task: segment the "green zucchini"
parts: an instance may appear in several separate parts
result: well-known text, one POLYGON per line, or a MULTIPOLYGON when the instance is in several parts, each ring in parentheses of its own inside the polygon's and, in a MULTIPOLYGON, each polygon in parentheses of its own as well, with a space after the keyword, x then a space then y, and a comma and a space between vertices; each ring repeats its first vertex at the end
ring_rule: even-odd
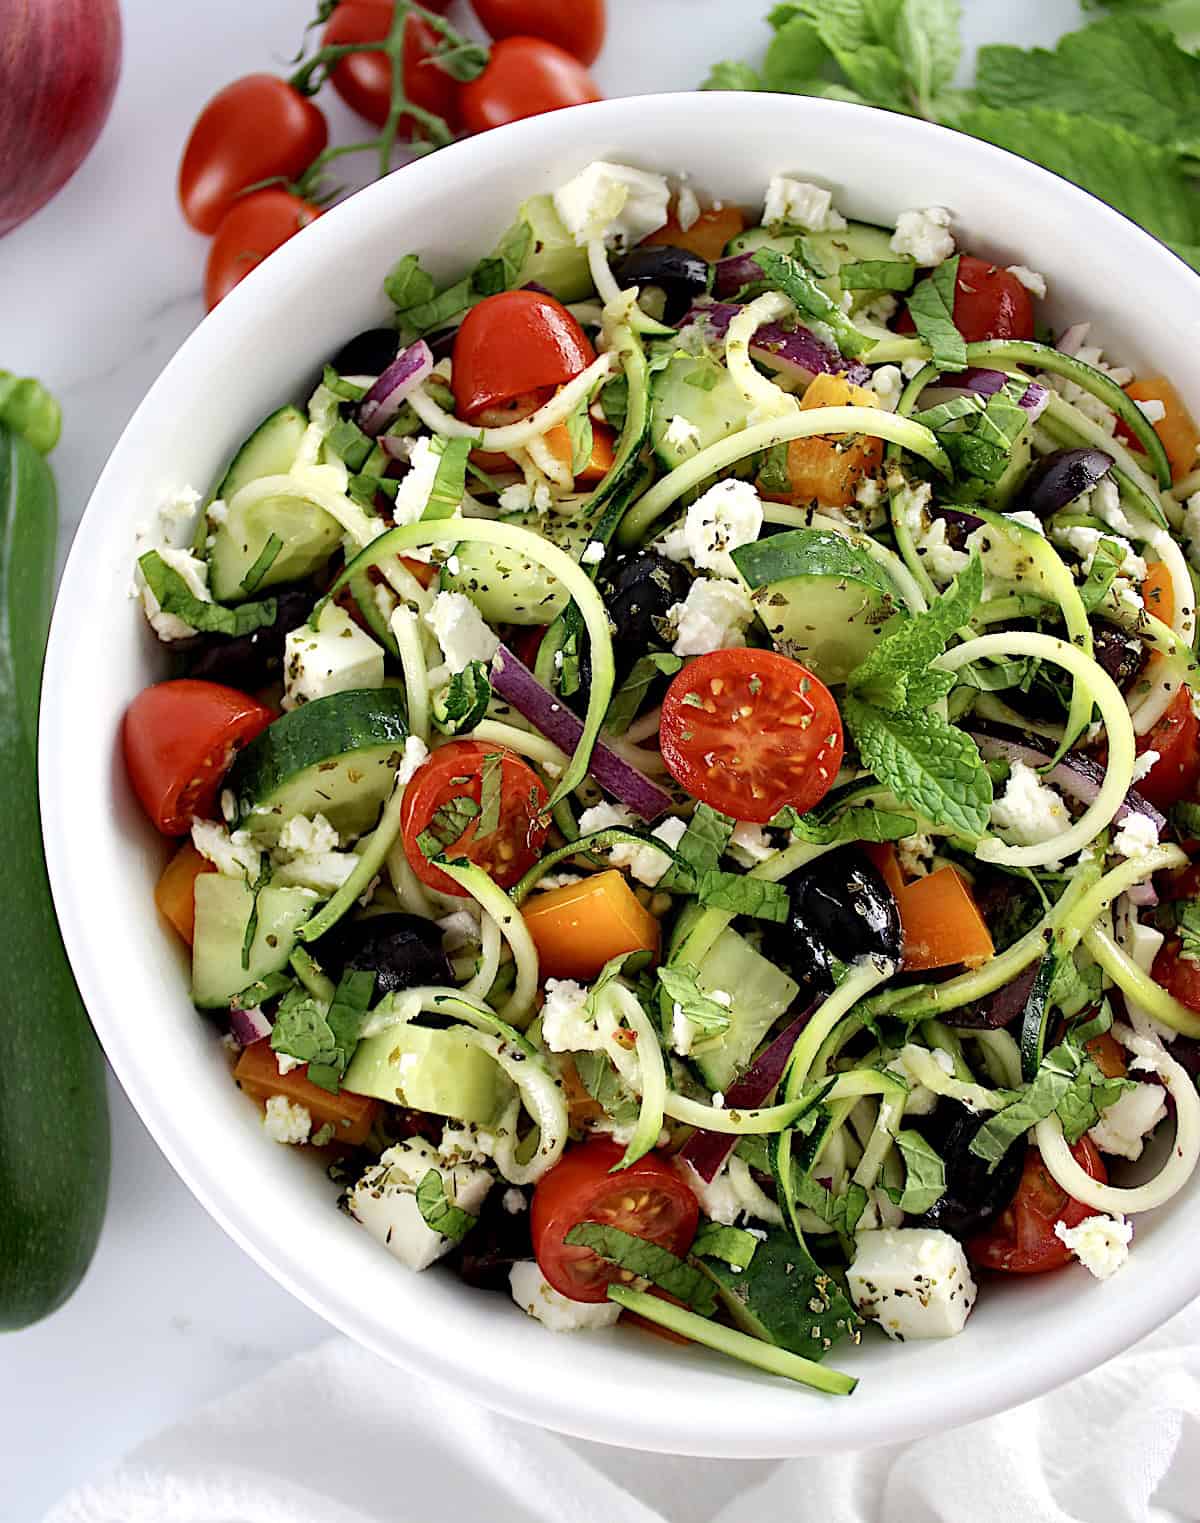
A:
MULTIPOLYGON (((50 609, 57 522, 56 488, 49 467, 26 437, 0 422, 0 798, 10 870, 0 877, 0 1018, 5 1040, 5 1061, 0 1066, 0 1329, 22 1328, 51 1313, 73 1293, 92 1257, 103 1218, 108 1188, 110 1143, 103 1060, 71 974, 54 914, 41 843, 36 775, 37 702, 50 609)), ((57 415, 57 406, 47 397, 20 425, 57 415)), ((57 426, 28 430, 32 437, 52 440, 57 426)))

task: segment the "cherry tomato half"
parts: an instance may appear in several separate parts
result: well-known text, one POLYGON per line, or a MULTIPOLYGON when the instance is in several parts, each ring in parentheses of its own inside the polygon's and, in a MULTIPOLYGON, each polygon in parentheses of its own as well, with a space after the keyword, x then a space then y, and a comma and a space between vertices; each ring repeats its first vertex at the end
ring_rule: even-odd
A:
MULTIPOLYGON (((1012 1201, 987 1229, 969 1240, 965 1248, 971 1261, 983 1268, 1012 1273, 1039 1273, 1063 1267, 1071 1260, 1071 1252, 1054 1233, 1057 1222, 1073 1228, 1094 1213, 1092 1208, 1070 1197, 1050 1175, 1037 1148, 1030 1147, 1026 1153, 1021 1181, 1012 1201)), ((1071 1148, 1074 1158, 1091 1178, 1107 1182, 1107 1172, 1098 1151, 1086 1134, 1071 1148)))
POLYGON ((687 665, 672 681, 661 708, 660 743, 663 758, 674 780, 707 805, 742 820, 765 824, 787 803, 801 813, 813 807, 828 791, 842 762, 844 738, 839 711, 826 685, 800 664, 776 652, 739 648, 710 652, 687 665))
POLYGON ((1200 964, 1182 956, 1182 944, 1176 937, 1166 942, 1155 957, 1151 972, 1154 981, 1188 1008, 1200 1013, 1200 964))
POLYGON ((472 7, 489 34, 496 39, 520 36, 540 38, 557 45, 588 66, 593 62, 601 50, 605 33, 605 0, 509 0, 472 0, 472 7))
POLYGON ((1157 751, 1159 759, 1145 776, 1136 785, 1137 792, 1160 809, 1165 809, 1181 800, 1195 798, 1200 780, 1200 722, 1194 713, 1189 688, 1181 686, 1166 711, 1148 733, 1138 738, 1137 750, 1139 754, 1149 750, 1157 751))
MULTIPOLYGON (((968 254, 959 257, 953 314, 955 325, 967 343, 989 339, 1033 339, 1035 330, 1032 300, 1029 292, 1016 277, 1005 269, 968 254)), ((916 327, 906 309, 895 325, 899 332, 914 332, 916 327)))
POLYGON ((179 171, 179 197, 186 219, 198 231, 212 235, 245 188, 269 178, 295 179, 324 150, 329 136, 323 111, 284 80, 268 74, 252 74, 229 84, 208 102, 198 118, 187 143, 179 171))
POLYGON ((446 848, 449 858, 464 858, 482 868, 502 887, 512 886, 536 861, 548 831, 541 813, 549 797, 539 778, 517 754, 502 747, 466 740, 439 747, 414 775, 406 789, 401 809, 401 824, 406 857, 420 881, 444 893, 462 896, 466 891, 428 860, 418 841, 440 808, 457 798, 468 797, 481 804, 485 759, 498 754, 501 758, 499 825, 477 840, 477 821, 472 820, 458 840, 446 848))
MULTIPOLYGON (((439 43, 438 35, 424 19, 411 14, 405 22, 402 76, 405 93, 411 103, 446 120, 452 129, 457 125, 459 84, 448 72, 430 60, 439 43)), ((371 123, 381 127, 387 120, 392 98, 392 71, 390 58, 380 50, 348 54, 335 65, 331 77, 335 90, 350 107, 371 123)), ((391 0, 341 0, 330 18, 323 37, 324 46, 384 41, 394 18, 391 0)), ((398 135, 403 140, 422 135, 419 127, 410 116, 401 116, 398 135)), ((441 4, 431 9, 445 9, 441 4)))
POLYGON ((469 132, 478 133, 524 118, 602 99, 592 77, 576 57, 553 43, 536 37, 512 36, 492 44, 489 63, 476 79, 460 86, 461 121, 469 132))
POLYGON ((166 835, 184 835, 189 831, 193 816, 209 817, 225 774, 237 750, 263 731, 275 717, 270 709, 231 687, 200 680, 179 678, 145 688, 127 708, 122 725, 122 743, 127 773, 141 804, 157 828, 166 835))
POLYGON ((569 1147, 559 1162, 540 1179, 533 1194, 530 1223, 535 1257, 545 1278, 561 1294, 576 1301, 599 1302, 606 1300, 606 1286, 624 1273, 586 1248, 565 1244, 566 1234, 580 1222, 595 1222, 615 1227, 684 1256, 695 1237, 699 1211, 697 1199, 680 1174, 667 1162, 652 1152, 619 1174, 610 1172, 625 1154, 621 1146, 605 1138, 569 1147))
POLYGON ((472 423, 486 410, 502 406, 511 409, 549 398, 555 388, 574 378, 595 360, 595 351, 575 318, 554 297, 534 291, 510 290, 486 298, 468 312, 456 336, 453 354, 452 384, 459 416, 472 423))
POLYGON ((264 189, 239 198, 221 222, 209 252, 205 280, 206 305, 210 311, 264 259, 320 215, 319 208, 281 189, 264 189))

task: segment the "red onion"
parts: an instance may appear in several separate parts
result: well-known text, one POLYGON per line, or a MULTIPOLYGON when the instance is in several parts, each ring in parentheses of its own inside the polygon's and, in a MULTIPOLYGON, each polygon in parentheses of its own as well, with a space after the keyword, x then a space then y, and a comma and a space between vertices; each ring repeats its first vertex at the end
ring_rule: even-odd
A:
POLYGON ((1063 332, 1055 346, 1059 352, 1073 357, 1078 355, 1079 350, 1085 343, 1090 330, 1090 323, 1085 322, 1071 325, 1063 332))
MULTIPOLYGON (((998 393, 1011 378, 1003 372, 989 369, 970 368, 952 376, 942 376, 936 384, 922 392, 921 405, 923 410, 968 393, 972 395, 989 397, 998 393)), ((1040 382, 1031 381, 1017 403, 1030 415, 1030 421, 1034 421, 1041 415, 1049 401, 1049 389, 1040 382)))
POLYGON ((715 264, 713 294, 718 297, 735 296, 742 288, 763 280, 763 269, 757 262, 753 253, 744 253, 724 258, 715 264))
MULTIPOLYGON (((724 1092, 725 1109, 749 1109, 763 1105, 781 1081, 794 1045, 817 1007, 816 1002, 790 1024, 762 1053, 754 1064, 724 1092)), ((696 1130, 678 1155, 707 1182, 714 1178, 739 1139, 727 1134, 696 1130)))
MULTIPOLYGON (((533 673, 503 644, 492 662, 492 683, 495 691, 508 701, 547 738, 569 755, 574 751, 583 732, 583 724, 567 706, 537 680, 533 673)), ((672 798, 666 791, 600 740, 594 747, 588 770, 598 784, 645 819, 651 821, 671 808, 672 798)))
POLYGON ((269 1037, 272 1029, 271 1022, 258 1006, 244 1010, 234 1005, 229 1012, 229 1031, 243 1047, 247 1047, 262 1039, 269 1037))
POLYGON ((1040 965, 1036 961, 1005 985, 985 998, 954 1010, 945 1012, 942 1018, 947 1025, 963 1029, 982 1030, 1006 1027, 1019 1017, 1024 1009, 1040 965))
MULTIPOLYGON (((788 329, 771 322, 758 328, 750 346, 750 354, 768 368, 806 384, 817 374, 825 373, 843 375, 853 384, 865 384, 870 378, 870 370, 860 362, 847 359, 834 347, 823 342, 804 326, 788 329)), ((726 303, 693 306, 683 323, 703 322, 716 336, 723 336, 732 320, 741 310, 738 306, 726 303)))
POLYGON ((121 24, 117 0, 16 0, 0 9, 0 236, 12 230, 53 197, 73 175, 93 147, 109 113, 120 70, 121 24))
POLYGON ((422 338, 401 351, 370 388, 358 405, 358 422, 364 433, 373 436, 378 435, 396 418, 404 401, 415 388, 432 373, 435 361, 428 345, 422 338))

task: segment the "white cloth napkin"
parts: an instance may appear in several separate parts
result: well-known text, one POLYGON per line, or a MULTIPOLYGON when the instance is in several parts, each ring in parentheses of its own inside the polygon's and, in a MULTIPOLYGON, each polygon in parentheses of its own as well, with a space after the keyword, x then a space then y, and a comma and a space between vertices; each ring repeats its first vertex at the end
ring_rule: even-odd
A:
MULTIPOLYGON (((393 1368, 340 1338, 291 1361, 142 1445, 114 1470, 58 1503, 44 1523, 746 1523, 1111 1523, 1194 1523, 1200 1516, 1200 1306, 1199 1301, 1150 1338, 1087 1377, 999 1417, 912 1443, 852 1453, 783 1461, 695 1460, 613 1449, 563 1437, 495 1415, 448 1388, 393 1368)), ((1103 1286, 1095 1286, 1097 1317, 1103 1316, 1103 1286)))

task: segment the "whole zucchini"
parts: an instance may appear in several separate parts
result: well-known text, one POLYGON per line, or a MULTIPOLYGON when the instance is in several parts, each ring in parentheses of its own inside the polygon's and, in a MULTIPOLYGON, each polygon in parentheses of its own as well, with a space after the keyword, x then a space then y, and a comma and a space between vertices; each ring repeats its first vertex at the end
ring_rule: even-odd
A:
POLYGON ((57 405, 35 383, 15 380, 0 371, 0 834, 6 868, 0 879, 0 1030, 4 1056, 0 1066, 0 1330, 24 1327, 53 1311, 71 1295, 92 1258, 103 1217, 109 1176, 109 1133, 103 1060, 71 974, 55 918, 42 851, 37 790, 37 708, 51 602, 57 523, 54 477, 38 448, 51 448, 58 434, 57 405))

